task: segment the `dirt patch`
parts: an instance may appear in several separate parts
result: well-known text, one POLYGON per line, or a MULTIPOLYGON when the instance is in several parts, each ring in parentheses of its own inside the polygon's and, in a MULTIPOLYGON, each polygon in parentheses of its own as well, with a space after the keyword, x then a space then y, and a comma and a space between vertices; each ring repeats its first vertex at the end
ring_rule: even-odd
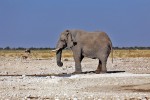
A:
POLYGON ((122 86, 123 89, 126 90, 132 91, 135 92, 146 92, 150 93, 150 83, 147 83, 147 84, 133 85, 126 86, 122 86))

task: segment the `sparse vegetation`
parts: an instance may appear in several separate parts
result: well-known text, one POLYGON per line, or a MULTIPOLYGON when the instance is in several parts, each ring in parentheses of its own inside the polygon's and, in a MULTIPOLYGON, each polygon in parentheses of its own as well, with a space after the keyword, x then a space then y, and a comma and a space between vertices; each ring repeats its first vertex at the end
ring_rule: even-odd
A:
POLYGON ((150 57, 150 50, 114 50, 113 53, 114 57, 124 58, 129 57, 135 58, 136 57, 150 57))
MULTIPOLYGON (((117 57, 121 58, 132 57, 132 58, 139 57, 150 57, 150 50, 113 50, 113 54, 114 58, 118 58, 117 57)), ((57 53, 50 51, 52 50, 32 50, 32 52, 29 56, 29 58, 33 58, 46 59, 50 59, 51 57, 55 57, 55 54, 57 53)), ((25 54, 24 50, 0 50, 0 56, 7 57, 22 57, 24 54, 25 56, 25 54)), ((62 57, 72 57, 73 55, 72 51, 70 50, 63 50, 62 57)), ((111 55, 110 56, 111 58, 111 55)))

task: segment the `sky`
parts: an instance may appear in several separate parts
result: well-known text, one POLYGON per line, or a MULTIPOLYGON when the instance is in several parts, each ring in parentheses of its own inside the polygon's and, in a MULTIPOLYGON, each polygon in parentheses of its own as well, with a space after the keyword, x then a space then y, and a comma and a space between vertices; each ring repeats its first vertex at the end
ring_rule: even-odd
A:
POLYGON ((150 0, 0 0, 0 47, 7 47, 5 46, 14 47, 55 47, 56 44, 59 37, 60 33, 67 29, 78 29, 88 31, 103 31, 107 33, 111 39, 114 47, 124 47, 139 46, 146 47, 150 46, 150 0))

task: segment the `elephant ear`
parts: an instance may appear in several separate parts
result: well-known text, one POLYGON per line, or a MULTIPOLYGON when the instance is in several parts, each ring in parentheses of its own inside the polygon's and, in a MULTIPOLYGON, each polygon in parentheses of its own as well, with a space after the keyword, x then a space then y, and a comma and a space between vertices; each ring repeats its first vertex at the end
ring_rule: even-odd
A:
POLYGON ((72 34, 70 30, 66 30, 68 39, 67 44, 68 47, 71 48, 75 45, 77 44, 77 43, 74 36, 72 34))

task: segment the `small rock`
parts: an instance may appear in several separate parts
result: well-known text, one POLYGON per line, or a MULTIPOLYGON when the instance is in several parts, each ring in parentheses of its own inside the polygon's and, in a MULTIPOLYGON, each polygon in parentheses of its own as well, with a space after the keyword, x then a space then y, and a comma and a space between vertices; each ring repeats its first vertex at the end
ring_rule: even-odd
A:
POLYGON ((55 100, 59 100, 59 98, 57 97, 55 97, 55 100))
POLYGON ((51 76, 52 80, 53 79, 57 78, 55 76, 51 76))
POLYGON ((78 100, 75 96, 73 99, 74 100, 78 100))
POLYGON ((53 78, 50 76, 46 76, 46 79, 53 78))
POLYGON ((25 96, 23 100, 27 100, 27 96, 26 98, 25 96))
POLYGON ((22 75, 23 78, 27 76, 26 75, 22 75))

